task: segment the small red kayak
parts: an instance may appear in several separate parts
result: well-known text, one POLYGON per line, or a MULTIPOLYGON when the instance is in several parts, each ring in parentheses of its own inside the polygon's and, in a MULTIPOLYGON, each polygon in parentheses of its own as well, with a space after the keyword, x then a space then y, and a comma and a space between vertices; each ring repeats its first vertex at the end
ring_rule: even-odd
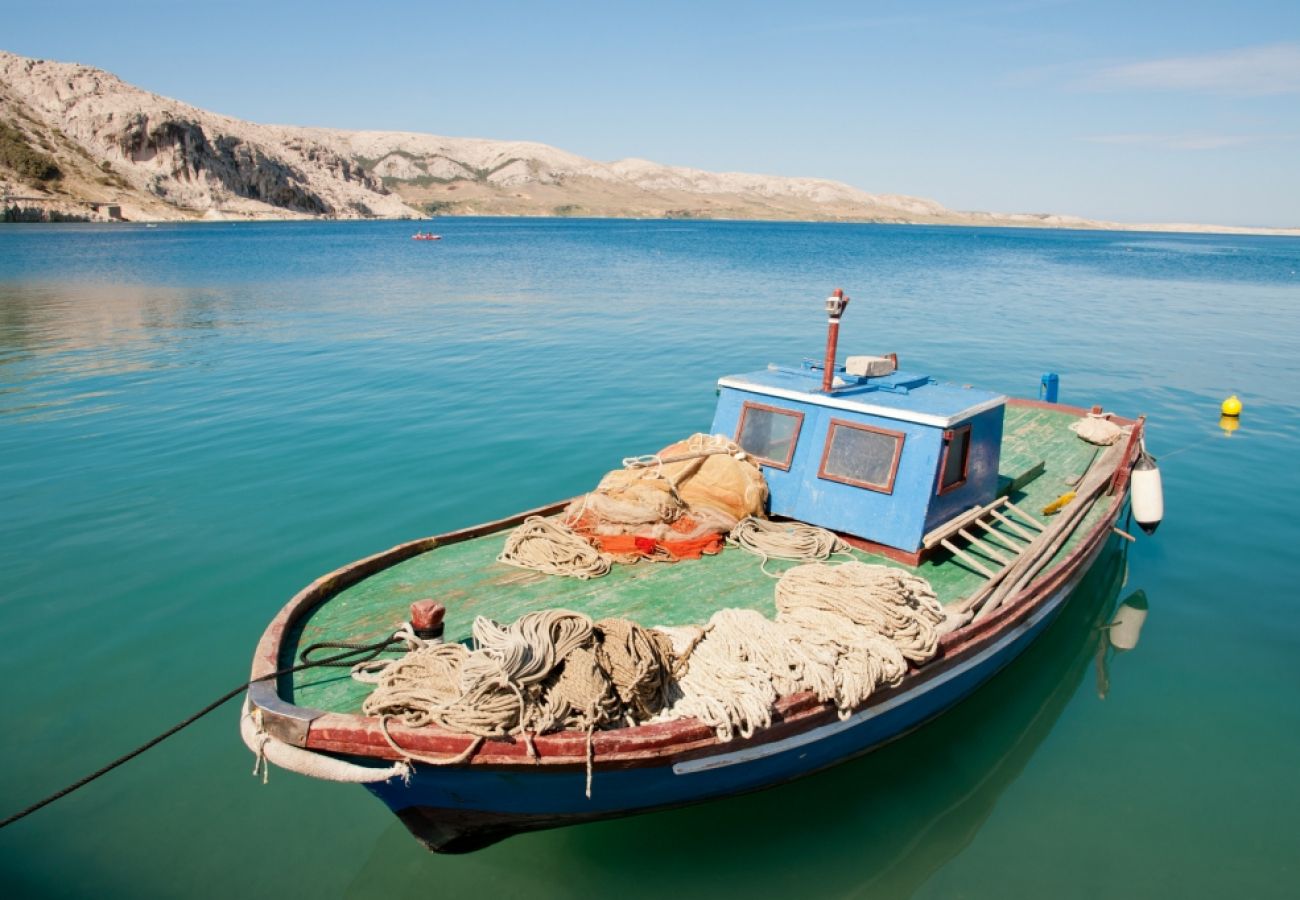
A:
POLYGON ((412 236, 412 240, 431 241, 441 240, 441 235, 430 233, 418 232, 412 236))

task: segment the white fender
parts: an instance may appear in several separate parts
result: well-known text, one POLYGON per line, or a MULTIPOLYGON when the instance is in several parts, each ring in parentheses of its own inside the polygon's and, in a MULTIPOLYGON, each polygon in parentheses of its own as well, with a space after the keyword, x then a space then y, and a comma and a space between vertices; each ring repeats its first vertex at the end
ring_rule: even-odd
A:
POLYGON ((403 760, 383 768, 366 767, 284 743, 266 733, 257 721, 260 710, 251 711, 247 698, 241 711, 240 732, 244 743, 257 757, 254 774, 268 762, 292 772, 328 781, 361 784, 386 781, 394 777, 408 778, 411 766, 403 760))
POLYGON ((1133 469, 1131 481, 1131 507, 1135 520, 1146 534, 1153 534, 1163 518, 1164 508, 1161 476, 1155 461, 1143 450, 1133 469))

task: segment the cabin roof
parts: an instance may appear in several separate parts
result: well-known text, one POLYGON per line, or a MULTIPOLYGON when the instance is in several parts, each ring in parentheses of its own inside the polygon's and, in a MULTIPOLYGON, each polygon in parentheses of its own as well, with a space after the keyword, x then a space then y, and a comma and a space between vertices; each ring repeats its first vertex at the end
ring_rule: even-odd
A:
POLYGON ((897 371, 887 376, 863 377, 849 375, 837 366, 834 386, 830 394, 821 393, 822 368, 806 363, 800 368, 770 365, 764 370, 721 378, 718 386, 815 405, 943 428, 950 427, 982 412, 1006 404, 1007 396, 997 393, 938 381, 926 375, 897 371))

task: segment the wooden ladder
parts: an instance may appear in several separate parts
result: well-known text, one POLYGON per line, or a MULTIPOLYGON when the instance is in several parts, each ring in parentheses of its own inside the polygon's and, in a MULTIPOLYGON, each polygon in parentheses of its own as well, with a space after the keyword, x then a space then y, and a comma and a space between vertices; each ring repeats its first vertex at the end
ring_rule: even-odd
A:
POLYGON ((986 506, 975 507, 933 530, 923 538, 923 549, 941 546, 968 566, 989 579, 993 579, 1017 560, 1045 528, 1039 521, 1019 508, 1003 495, 986 506), (969 550, 978 550, 985 558, 984 562, 975 557, 969 550), (996 570, 990 568, 986 563, 1001 566, 996 570), (982 530, 983 536, 976 533, 975 529, 982 530), (960 545, 959 541, 965 542, 965 549, 960 545))

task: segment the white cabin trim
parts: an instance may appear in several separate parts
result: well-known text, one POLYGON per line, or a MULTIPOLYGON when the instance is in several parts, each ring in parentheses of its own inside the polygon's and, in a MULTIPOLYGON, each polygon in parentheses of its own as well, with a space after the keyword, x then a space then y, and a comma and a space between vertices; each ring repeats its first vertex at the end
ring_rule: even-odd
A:
POLYGON ((768 386, 733 377, 725 377, 718 380, 719 386, 766 396, 775 397, 831 408, 946 429, 983 412, 1005 405, 1008 398, 1003 394, 967 408, 949 416, 943 416, 872 404, 846 398, 768 386))

